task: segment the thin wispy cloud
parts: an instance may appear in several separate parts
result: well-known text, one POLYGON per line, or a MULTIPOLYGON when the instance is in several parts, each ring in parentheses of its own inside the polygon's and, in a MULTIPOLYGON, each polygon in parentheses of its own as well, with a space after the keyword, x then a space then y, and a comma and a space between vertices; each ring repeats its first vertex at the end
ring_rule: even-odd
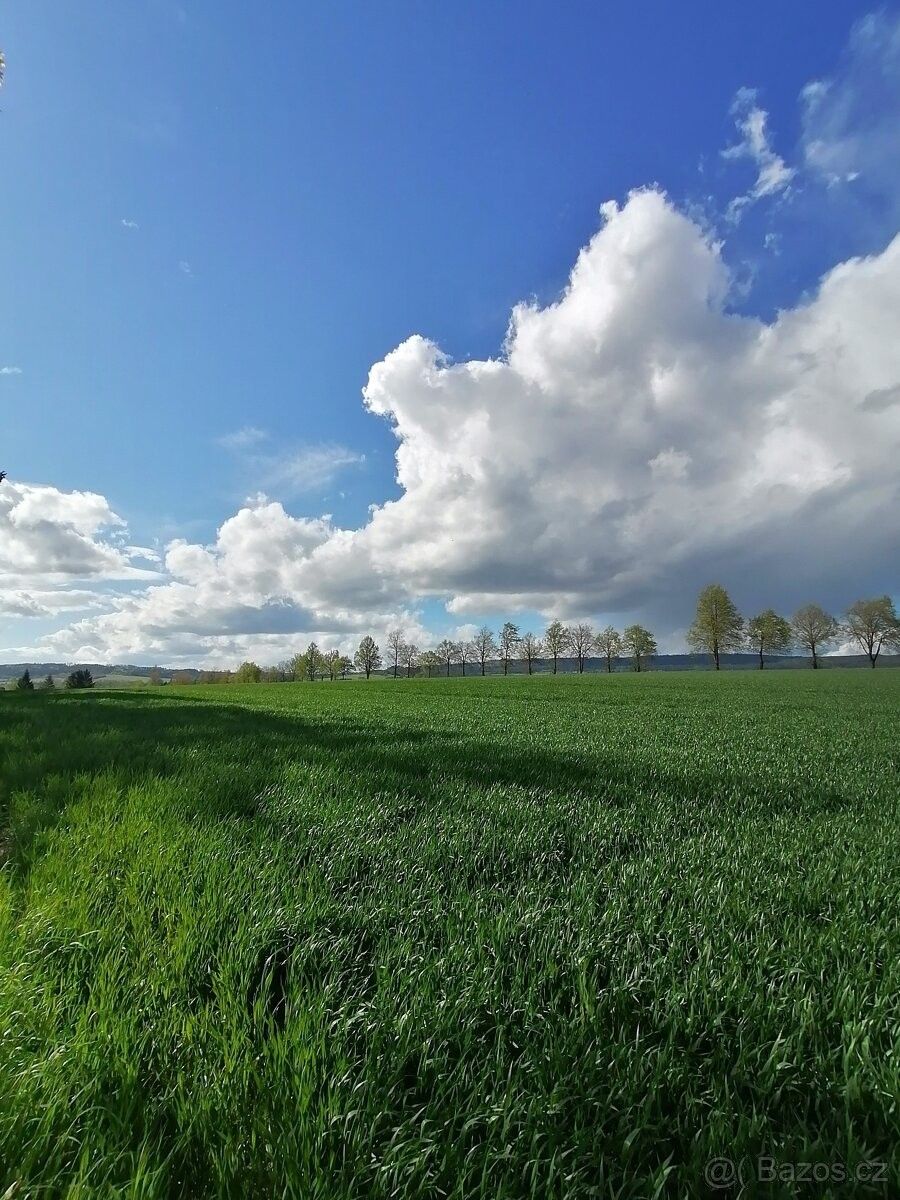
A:
POLYGON ((236 456, 247 476, 252 478, 254 486, 265 493, 283 496, 294 496, 320 489, 332 481, 341 470, 360 465, 366 460, 364 455, 339 444, 325 443, 293 447, 280 451, 268 449, 272 439, 266 431, 250 425, 217 439, 218 444, 236 456))
POLYGON ((0 368, 0 376, 19 376, 23 374, 23 372, 21 368, 17 366, 4 366, 0 368))
POLYGON ((796 173, 772 147, 768 127, 768 113, 757 104, 757 90, 745 87, 738 90, 731 109, 741 140, 720 152, 725 160, 750 159, 757 167, 757 176, 751 188, 744 194, 734 198, 728 206, 727 215, 731 221, 738 221, 746 207, 761 199, 782 193, 788 188, 796 173))
POLYGON ((234 432, 224 435, 217 439, 217 444, 227 449, 236 451, 251 448, 267 440, 269 435, 262 429, 251 426, 246 426, 234 432))
POLYGON ((329 484, 340 471, 349 467, 361 465, 365 460, 364 455, 340 445, 323 444, 305 447, 297 451, 271 460, 266 464, 262 482, 270 493, 293 495, 316 490, 329 484))
POLYGON ((130 230, 138 230, 140 227, 138 222, 128 218, 122 218, 120 222, 121 226, 130 230))
POLYGON ((193 274, 191 264, 185 260, 179 260, 178 266, 180 271, 187 276, 192 276, 193 274))

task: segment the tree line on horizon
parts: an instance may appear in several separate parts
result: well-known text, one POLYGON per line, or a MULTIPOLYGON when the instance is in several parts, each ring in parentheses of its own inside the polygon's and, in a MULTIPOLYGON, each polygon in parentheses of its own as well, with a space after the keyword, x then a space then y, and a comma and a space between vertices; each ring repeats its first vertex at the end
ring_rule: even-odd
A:
MULTIPOLYGON (((376 672, 388 672, 393 678, 452 673, 455 666, 464 677, 468 669, 486 676, 488 662, 499 662, 506 676, 513 662, 521 662, 530 676, 538 662, 548 662, 556 675, 561 659, 573 659, 578 673, 584 673, 586 661, 597 654, 610 674, 624 656, 639 673, 658 652, 655 635, 640 624, 630 624, 621 633, 609 625, 597 632, 588 621, 567 625, 554 619, 540 637, 508 620, 496 636, 488 626, 482 626, 472 638, 463 640, 444 639, 433 648, 421 650, 399 627, 388 632, 386 656, 371 634, 362 638, 352 658, 335 649, 322 651, 315 642, 277 666, 264 667, 247 660, 236 669, 173 673, 172 683, 247 683, 339 680, 352 673, 369 678, 376 672)), ((818 669, 820 656, 839 636, 856 643, 874 668, 882 650, 900 650, 900 621, 888 595, 853 602, 840 621, 814 602, 799 608, 790 619, 769 608, 745 620, 722 584, 710 584, 701 591, 687 641, 692 653, 709 655, 715 670, 721 669, 723 654, 753 651, 762 670, 768 657, 779 657, 800 648, 809 658, 812 669, 818 669)), ((65 689, 93 688, 90 670, 73 670, 65 680, 65 689)), ((27 669, 14 686, 17 691, 32 691, 36 688, 27 669)), ((150 685, 163 683, 162 671, 156 666, 149 673, 150 685)), ((37 690, 55 690, 55 681, 49 674, 37 690)))
MULTIPOLYGON (((630 625, 620 632, 610 625, 597 632, 588 621, 567 625, 555 619, 540 637, 508 620, 496 636, 488 626, 482 626, 471 639, 444 639, 433 648, 421 650, 399 627, 388 632, 385 654, 371 635, 364 636, 351 659, 337 650, 322 652, 315 643, 286 662, 267 669, 246 661, 235 671, 201 671, 198 682, 280 682, 346 678, 351 671, 368 679, 373 673, 386 672, 393 676, 451 674, 455 666, 464 677, 468 669, 486 676, 488 662, 500 662, 504 676, 518 660, 531 675, 538 661, 549 662, 555 675, 561 659, 573 659, 578 673, 584 673, 586 661, 597 654, 611 674, 620 658, 629 658, 633 670, 641 671, 658 652, 655 635, 639 623, 630 625)), ((724 653, 753 651, 762 670, 768 657, 784 656, 799 648, 809 657, 811 667, 818 670, 820 654, 840 636, 856 643, 874 667, 883 649, 900 649, 900 622, 888 595, 853 602, 841 621, 814 602, 803 606, 789 619, 769 608, 745 620, 722 584, 710 584, 701 591, 687 641, 692 653, 709 655, 716 670, 721 669, 724 653)), ((176 674, 174 682, 188 682, 176 674)))

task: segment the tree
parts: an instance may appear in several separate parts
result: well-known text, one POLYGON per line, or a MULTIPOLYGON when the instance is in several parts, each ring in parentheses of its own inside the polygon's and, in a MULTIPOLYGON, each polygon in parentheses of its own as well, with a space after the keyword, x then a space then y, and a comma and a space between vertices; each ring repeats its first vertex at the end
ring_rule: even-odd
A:
POLYGON ((286 667, 289 679, 296 681, 301 681, 306 678, 307 660, 305 652, 298 652, 289 659, 286 667))
POLYGON ((477 658, 477 652, 472 641, 461 640, 454 643, 455 649, 454 658, 461 666, 461 672, 463 677, 465 677, 467 663, 473 661, 477 658))
POLYGON ((845 628, 850 637, 857 642, 867 655, 873 669, 883 646, 900 646, 900 626, 893 602, 887 594, 880 597, 864 600, 858 600, 847 609, 845 628))
POLYGON ((751 618, 747 626, 747 639, 750 646, 759 654, 759 670, 764 669, 764 654, 777 654, 786 652, 792 644, 793 632, 789 621, 777 614, 770 608, 751 618))
POLYGON ((441 668, 442 660, 435 650, 425 650, 419 657, 419 669, 425 671, 427 677, 431 677, 433 670, 441 668))
POLYGON ((30 676, 30 671, 26 668, 21 677, 17 680, 16 689, 20 691, 34 691, 34 686, 30 676))
POLYGON ((56 690, 56 685, 52 674, 48 674, 40 685, 40 690, 46 691, 56 690))
POLYGON ((840 631, 840 626, 833 616, 814 603, 801 608, 795 613, 791 623, 795 637, 799 644, 810 652, 813 670, 818 668, 818 651, 834 639, 840 631))
POLYGON ((253 684, 261 682, 262 674, 261 668, 255 662, 249 661, 245 661, 239 667, 235 675, 235 682, 239 684, 253 684))
POLYGON ((310 643, 305 654, 305 671, 306 677, 310 682, 315 682, 318 672, 322 669, 323 665, 322 653, 314 641, 310 643))
POLYGON ((595 640, 596 647, 605 658, 608 673, 612 673, 614 660, 620 656, 623 648, 621 635, 611 626, 606 626, 597 636, 595 640))
POLYGON ((730 650, 740 649, 744 643, 743 619, 724 588, 718 584, 711 584, 703 589, 698 598, 695 619, 687 635, 688 644, 694 652, 712 654, 716 670, 720 670, 720 655, 730 650))
POLYGON ((477 659, 480 663, 482 677, 486 674, 486 661, 497 653, 498 648, 491 631, 488 627, 482 626, 475 635, 472 645, 475 649, 477 659))
POLYGON ((647 629, 637 623, 625 628, 622 641, 623 647, 631 656, 634 670, 640 673, 643 659, 651 657, 657 653, 657 645, 654 637, 647 629))
POLYGON ((436 653, 439 659, 440 663, 446 667, 446 675, 450 677, 451 665, 455 657, 456 651, 455 643, 450 640, 445 638, 440 642, 436 648, 436 653))
POLYGON ((90 670, 86 669, 77 669, 68 675, 65 682, 65 688, 72 690, 93 688, 94 682, 90 670))
POLYGON ((595 636, 592 626, 588 623, 583 622, 572 626, 569 630, 568 646, 577 660, 578 672, 583 673, 586 659, 595 645, 595 636))
POLYGON ((519 644, 519 656, 527 663, 527 672, 530 676, 533 672, 533 664, 536 659, 540 657, 543 648, 540 639, 530 632, 527 632, 521 636, 519 644))
POLYGON ((151 686, 158 686, 162 684, 162 676, 161 669, 157 666, 153 666, 149 672, 148 681, 151 686))
POLYGON ((364 672, 366 679, 370 678, 372 671, 381 668, 382 660, 380 649, 371 636, 367 634, 359 644, 354 656, 354 662, 357 670, 364 672))
POLYGON ((340 671, 340 661, 342 656, 337 649, 333 649, 326 652, 323 657, 324 667, 328 674, 330 681, 334 682, 340 671))
POLYGON ((503 674, 507 675, 510 660, 520 636, 518 626, 511 622, 505 622, 499 637, 499 648, 501 660, 503 664, 503 674))
POLYGON ((346 679, 353 665, 353 661, 348 656, 341 654, 338 661, 338 667, 341 679, 346 679))
POLYGON ((390 631, 387 638, 387 642, 392 660, 393 677, 397 679, 399 665, 401 661, 404 642, 404 634, 402 629, 397 628, 390 631))
POLYGON ((419 656, 419 650, 417 645, 413 643, 404 643, 402 650, 401 660, 406 669, 406 677, 410 678, 417 664, 419 656))
POLYGON ((543 640, 543 644, 547 655, 552 659, 552 674, 557 674, 558 659, 565 651, 569 643, 569 631, 559 620, 555 620, 548 626, 543 640))

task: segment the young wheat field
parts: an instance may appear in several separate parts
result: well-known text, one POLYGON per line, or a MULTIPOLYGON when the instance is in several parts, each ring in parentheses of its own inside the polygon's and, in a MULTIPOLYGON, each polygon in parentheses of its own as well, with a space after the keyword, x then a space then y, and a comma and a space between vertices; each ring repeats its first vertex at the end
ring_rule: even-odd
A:
MULTIPOLYGON (((707 1163, 715 1158, 886 1164, 877 1181, 856 1180, 834 1195, 900 1195, 900 794, 900 671, 834 670, 355 682, 0 696, 0 1196, 385 1198, 703 1197, 707 1163)), ((750 1181, 743 1195, 795 1196, 795 1183, 750 1181)))

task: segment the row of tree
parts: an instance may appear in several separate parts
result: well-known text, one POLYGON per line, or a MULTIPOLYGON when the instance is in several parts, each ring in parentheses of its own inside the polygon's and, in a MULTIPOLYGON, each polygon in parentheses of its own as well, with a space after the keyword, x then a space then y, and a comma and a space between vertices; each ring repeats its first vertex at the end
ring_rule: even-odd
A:
MULTIPOLYGON (((530 675, 539 659, 552 662, 552 673, 557 674, 560 658, 574 658, 579 673, 583 673, 587 659, 596 651, 605 657, 608 671, 612 671, 614 661, 624 655, 629 657, 635 670, 640 671, 647 660, 657 653, 657 644, 652 633, 639 624, 630 625, 621 634, 610 626, 598 633, 585 621, 568 627, 557 620, 548 626, 542 637, 528 631, 521 632, 515 623, 506 621, 496 638, 489 626, 481 627, 473 638, 465 640, 444 639, 434 648, 421 651, 414 643, 407 642, 401 629, 389 632, 387 668, 395 678, 402 673, 410 676, 416 668, 428 675, 440 670, 449 675, 453 666, 458 664, 464 676, 469 666, 485 675, 488 661, 500 661, 504 675, 508 674, 512 662, 518 659, 524 663, 530 675)), ((373 671, 385 665, 379 648, 370 636, 361 641, 354 660, 357 670, 369 677, 373 671)))
MULTIPOLYGON (((65 688, 69 690, 91 688, 95 685, 91 672, 86 669, 77 669, 69 674, 65 681, 65 688)), ((30 672, 27 668, 15 684, 15 690, 29 692, 35 690, 35 685, 31 678, 30 672)), ((38 691, 51 691, 56 690, 56 684, 53 676, 49 674, 38 684, 38 691)))
MULTIPOLYGON (((573 659, 580 674, 588 659, 596 655, 603 659, 608 673, 621 658, 628 657, 634 670, 640 671, 658 651, 655 636, 641 624, 631 624, 621 632, 609 625, 598 632, 586 621, 567 626, 556 619, 540 637, 507 621, 497 635, 485 625, 469 640, 444 639, 433 648, 421 650, 399 627, 388 632, 386 653, 369 634, 360 641, 352 659, 335 650, 322 652, 314 642, 303 652, 272 668, 245 661, 236 671, 206 671, 197 676, 174 676, 174 682, 278 682, 345 678, 352 670, 368 679, 374 672, 387 671, 394 677, 443 673, 449 676, 455 666, 463 676, 470 670, 486 675, 488 662, 499 662, 505 676, 514 661, 521 661, 530 675, 538 661, 548 661, 555 675, 563 658, 573 659)), ((745 620, 724 587, 713 583, 700 592, 694 621, 686 637, 692 652, 709 654, 717 671, 725 653, 751 650, 758 655, 760 670, 768 657, 786 654, 798 649, 808 653, 813 668, 818 668, 820 654, 839 637, 856 643, 874 666, 883 649, 900 648, 900 624, 889 596, 854 602, 840 621, 817 604, 804 605, 789 619, 769 608, 745 620)))
MULTIPOLYGON (((395 676, 442 672, 449 676, 456 665, 464 676, 469 668, 485 676, 488 662, 499 661, 506 676, 513 661, 520 660, 530 675, 538 661, 549 661, 554 675, 562 658, 572 658, 581 674, 589 657, 600 655, 610 673, 620 658, 627 657, 637 672, 659 651, 653 633, 636 623, 619 632, 610 625, 598 632, 586 621, 567 626, 556 619, 540 637, 507 621, 497 636, 485 625, 469 640, 444 639, 433 649, 420 650, 398 627, 388 634, 386 659, 372 636, 363 637, 352 659, 336 650, 322 651, 314 641, 304 651, 273 667, 263 668, 250 660, 234 671, 205 671, 198 674, 175 673, 173 683, 244 683, 334 680, 345 678, 353 670, 367 678, 385 668, 395 676)), ((812 668, 818 668, 820 654, 840 637, 859 646, 874 667, 883 650, 900 650, 900 623, 890 596, 855 601, 840 620, 816 604, 805 604, 790 619, 769 608, 745 620, 724 587, 713 583, 702 590, 687 638, 692 652, 709 654, 717 671, 721 668, 722 654, 750 649, 757 654, 761 670, 767 658, 800 649, 809 654, 812 668)), ((71 671, 64 684, 67 689, 92 688, 94 682, 88 669, 71 671)), ((15 684, 19 691, 35 690, 28 669, 15 684)), ((54 690, 55 680, 49 674, 39 686, 41 690, 54 690)), ((155 667, 150 674, 150 683, 161 683, 161 672, 155 667)))
POLYGON ((720 669, 722 653, 750 648, 759 656, 759 668, 763 670, 766 655, 786 654, 797 647, 809 653, 813 669, 818 668, 820 653, 839 638, 856 644, 868 658, 873 669, 883 649, 900 649, 900 625, 892 599, 888 595, 855 601, 840 620, 816 604, 806 604, 789 619, 769 608, 745 621, 723 586, 711 583, 699 595, 695 618, 686 638, 692 651, 711 654, 716 670, 720 669))

